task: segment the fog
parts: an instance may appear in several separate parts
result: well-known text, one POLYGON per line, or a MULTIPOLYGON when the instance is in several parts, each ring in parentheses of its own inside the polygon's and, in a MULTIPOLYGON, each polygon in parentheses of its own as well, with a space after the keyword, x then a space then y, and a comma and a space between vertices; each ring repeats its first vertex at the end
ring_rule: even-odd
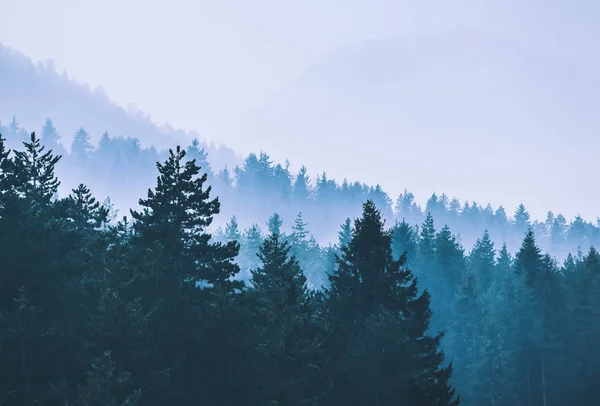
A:
MULTIPOLYGON (((316 172, 324 171, 339 181, 345 177, 373 184, 380 183, 394 196, 408 187, 422 205, 434 190, 457 196, 461 200, 489 201, 513 210, 523 201, 536 219, 544 219, 550 201, 553 208, 571 218, 579 214, 594 222, 597 193, 586 184, 586 174, 592 172, 599 125, 593 106, 597 105, 599 58, 594 46, 598 38, 598 7, 594 2, 488 1, 479 3, 430 1, 416 2, 305 2, 281 3, 265 0, 249 4, 231 1, 207 2, 172 2, 144 1, 85 3, 69 0, 55 2, 2 0, 3 11, 13 17, 0 27, 0 41, 37 60, 54 59, 57 69, 92 87, 102 86, 108 96, 122 106, 133 104, 160 123, 169 121, 176 128, 198 131, 199 137, 232 147, 240 156, 263 150, 281 162, 288 158, 294 171, 304 164, 316 172), (428 170, 425 161, 444 161, 455 166, 454 173, 428 170), (569 193, 563 193, 554 183, 569 184, 569 193), (354 164, 359 158, 366 166, 354 164)), ((113 132, 144 139, 144 135, 118 124, 113 132)), ((44 120, 41 110, 30 127, 44 120)), ((19 112, 6 110, 5 117, 19 112)), ((94 137, 101 130, 90 129, 94 137)))
POLYGON ((590 1, 389 1, 169 1, 0 0, 0 267, 0 404, 157 405, 174 404, 271 405, 459 405, 507 405, 549 406, 598 404, 600 286, 600 225, 597 180, 600 124, 599 5, 590 1))

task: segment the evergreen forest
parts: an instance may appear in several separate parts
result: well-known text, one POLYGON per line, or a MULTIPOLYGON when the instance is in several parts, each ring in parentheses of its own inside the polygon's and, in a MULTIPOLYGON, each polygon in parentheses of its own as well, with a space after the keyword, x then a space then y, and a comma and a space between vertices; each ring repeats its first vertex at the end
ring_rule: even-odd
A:
POLYGON ((310 179, 306 167, 291 175, 288 164, 275 164, 266 153, 251 154, 235 169, 213 167, 201 142, 164 151, 141 147, 138 139, 103 135, 96 146, 82 127, 67 150, 50 118, 39 134, 20 128, 16 117, 0 131, 0 201, 0 405, 56 405, 115 406, 152 405, 363 406, 410 405, 535 406, 600 404, 600 360, 595 360, 600 334, 600 253, 593 247, 600 242, 600 227, 577 217, 570 223, 560 214, 548 213, 546 221, 533 221, 523 204, 512 214, 503 209, 433 194, 423 209, 408 190, 393 201, 382 188, 348 181, 338 184, 324 173, 310 179))

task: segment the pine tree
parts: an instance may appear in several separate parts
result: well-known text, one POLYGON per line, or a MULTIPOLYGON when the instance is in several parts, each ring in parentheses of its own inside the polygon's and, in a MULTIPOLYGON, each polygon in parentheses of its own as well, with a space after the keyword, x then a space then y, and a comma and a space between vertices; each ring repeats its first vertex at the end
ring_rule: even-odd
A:
POLYGON ((212 180, 213 172, 208 160, 208 155, 204 147, 200 147, 200 143, 198 139, 194 139, 189 147, 188 146, 187 153, 188 159, 193 159, 200 168, 202 173, 206 173, 208 178, 212 180))
POLYGON ((159 175, 155 189, 148 191, 147 199, 140 199, 141 211, 131 211, 135 231, 128 266, 132 268, 133 276, 123 275, 134 284, 127 289, 137 291, 142 298, 143 309, 136 314, 136 319, 150 313, 150 330, 157 349, 151 356, 136 353, 127 363, 121 362, 134 378, 141 375, 140 380, 134 382, 144 393, 143 404, 185 404, 201 394, 211 392, 208 403, 235 402, 246 393, 232 390, 240 382, 234 372, 238 371, 242 362, 240 353, 244 336, 241 310, 236 292, 243 290, 244 282, 236 278, 240 267, 234 262, 239 249, 238 242, 219 243, 211 241, 211 236, 206 230, 211 224, 220 207, 218 198, 210 199, 211 187, 204 186, 208 175, 199 176, 200 168, 193 161, 185 160, 185 152, 179 146, 175 151, 170 150, 166 162, 157 164, 159 175), (211 365, 213 367, 197 370, 197 364, 211 365))
POLYGON ((320 328, 310 303, 307 281, 298 262, 290 252, 290 247, 287 241, 281 242, 278 234, 272 233, 261 246, 259 255, 262 266, 252 272, 251 284, 256 306, 256 320, 255 325, 260 326, 258 335, 260 344, 257 350, 261 360, 259 375, 263 378, 259 398, 263 399, 264 404, 293 405, 318 404, 324 388, 320 378, 320 367, 323 357, 319 342, 320 328))
POLYGON ((98 151, 107 151, 109 150, 111 145, 112 139, 107 131, 105 131, 100 138, 98 145, 98 151))
POLYGON ((469 257, 470 268, 476 277, 482 293, 488 290, 494 280, 495 258, 495 252, 494 245, 490 238, 488 231, 486 230, 482 238, 477 240, 473 249, 469 257))
POLYGON ((521 332, 523 339, 521 350, 524 356, 518 368, 523 381, 527 384, 525 395, 529 402, 539 402, 544 391, 541 386, 542 378, 540 374, 540 368, 542 363, 539 346, 543 333, 543 326, 539 307, 537 306, 536 289, 541 278, 543 266, 541 250, 536 244, 533 230, 529 228, 524 238, 520 249, 515 256, 514 267, 516 275, 522 278, 525 284, 527 294, 522 294, 526 299, 526 305, 533 314, 534 323, 522 327, 521 332))
POLYGON ((498 277, 495 279, 502 278, 511 271, 513 265, 513 261, 512 257, 507 248, 506 242, 504 243, 498 254, 498 258, 496 264, 497 270, 495 273, 498 277))
MULTIPOLYGON (((13 161, 9 158, 10 150, 7 150, 5 144, 5 140, 0 133, 0 212, 4 208, 6 196, 8 195, 12 188, 13 184, 13 179, 11 179, 12 173, 12 167, 13 161)), ((0 217, 2 216, 0 213, 0 217)))
MULTIPOLYGON (((500 406, 510 406, 518 404, 518 400, 515 352, 507 339, 509 332, 510 324, 503 321, 510 309, 504 301, 503 293, 499 284, 493 283, 489 290, 482 295, 481 302, 485 304, 481 320, 481 329, 475 362, 471 371, 470 385, 472 389, 472 404, 488 404, 500 406)), ((508 317, 513 317, 509 312, 508 317)))
POLYGON ((514 224, 517 232, 521 233, 525 232, 530 225, 530 215, 523 204, 520 204, 517 208, 514 215, 514 224))
POLYGON ((254 223, 250 228, 245 231, 242 237, 243 242, 240 249, 240 254, 238 258, 242 274, 242 279, 250 279, 251 275, 250 271, 257 268, 260 264, 260 261, 258 257, 259 250, 263 243, 263 237, 262 232, 258 224, 254 223))
POLYGON ((396 205, 397 217, 413 225, 418 224, 422 219, 422 213, 420 207, 415 203, 414 199, 414 195, 406 190, 400 195, 396 201, 396 205))
POLYGON ((474 379, 478 373, 477 367, 479 351, 482 344, 481 340, 483 331, 482 321, 485 315, 477 285, 477 281, 474 274, 466 271, 463 282, 457 291, 451 305, 452 311, 452 316, 448 318, 451 322, 448 331, 446 343, 447 353, 453 361, 453 383, 461 395, 461 399, 468 404, 478 404, 472 401, 475 396, 474 379))
POLYGON ((118 216, 119 210, 115 208, 115 206, 111 199, 107 196, 104 201, 103 201, 101 206, 105 209, 106 213, 106 223, 115 223, 118 216))
POLYGON ((275 213, 269 218, 269 219, 267 223, 269 233, 272 234, 274 233, 280 235, 278 236, 283 236, 281 229, 283 222, 279 214, 275 213))
POLYGON ((434 288, 433 283, 435 283, 435 276, 437 272, 436 249, 436 229, 435 231, 433 216, 429 213, 428 213, 420 231, 420 237, 418 243, 418 248, 416 262, 416 275, 419 279, 421 286, 428 289, 434 288))
MULTIPOLYGON (((55 344, 56 336, 44 321, 43 309, 34 304, 30 295, 26 288, 21 287, 16 297, 12 298, 12 306, 3 306, 0 302, 0 377, 0 404, 23 405, 45 404, 49 401, 46 387, 52 378, 51 374, 57 372, 49 362, 48 352, 55 344)), ((6 301, 7 297, 1 297, 2 301, 6 301)))
POLYGON ((293 191, 294 201, 298 203, 305 202, 310 198, 312 191, 311 192, 310 178, 307 173, 307 168, 304 166, 302 166, 299 171, 295 179, 293 187, 293 191))
POLYGON ((379 212, 370 200, 363 205, 363 217, 355 221, 352 239, 347 247, 343 247, 337 270, 330 277, 330 288, 326 291, 333 332, 329 350, 339 368, 333 372, 334 382, 330 404, 373 404, 377 405, 408 404, 438 405, 458 404, 448 383, 452 367, 442 368, 444 354, 437 349, 444 333, 431 337, 427 335, 431 313, 429 306, 430 297, 427 292, 418 295, 416 282, 411 272, 403 267, 405 258, 395 262, 392 257, 391 232, 384 230, 384 223, 379 212))
POLYGON ((72 142, 71 147, 71 156, 75 159, 77 163, 81 163, 85 162, 90 155, 94 148, 90 142, 90 134, 81 127, 76 133, 72 142))
POLYGON ((66 152, 62 144, 61 145, 60 137, 51 119, 47 118, 44 125, 42 129, 41 137, 41 141, 44 146, 50 151, 57 155, 64 155, 66 152))
POLYGON ((466 266, 466 262, 463 248, 457 240, 452 234, 448 226, 444 226, 436 235, 435 240, 435 254, 433 267, 424 270, 431 272, 426 279, 429 283, 426 288, 431 292, 432 298, 431 302, 434 312, 431 322, 431 331, 441 331, 444 327, 445 323, 451 316, 450 307, 444 304, 452 302, 455 293, 462 282, 466 266))
POLYGON ((433 216, 429 212, 421 228, 420 236, 419 251, 421 258, 433 258, 435 255, 435 241, 436 229, 435 231, 433 216))
POLYGON ((393 255, 395 259, 399 259, 402 255, 406 254, 406 261, 407 265, 412 264, 417 252, 417 239, 418 237, 416 232, 405 220, 400 223, 396 223, 392 231, 392 239, 393 255))
POLYGON ((343 223, 339 232, 338 233, 338 242, 336 247, 339 251, 343 247, 348 245, 351 239, 352 235, 352 227, 350 218, 347 218, 344 223, 343 223))
POLYGON ((302 216, 302 212, 298 212, 293 227, 292 226, 293 232, 291 237, 292 239, 292 246, 295 246, 299 248, 303 248, 302 246, 306 244, 306 237, 308 236, 308 232, 306 229, 307 223, 304 222, 302 216))
POLYGON ((11 121, 8 126, 7 138, 7 142, 11 147, 16 149, 20 147, 22 143, 27 141, 28 135, 26 131, 22 128, 20 126, 14 114, 11 121))
POLYGON ((176 263, 183 261, 189 265, 177 267, 182 280, 203 281, 213 286, 231 291, 242 286, 241 282, 230 280, 239 272, 239 268, 233 261, 239 250, 239 245, 236 241, 223 244, 210 242, 211 235, 204 231, 213 222, 213 216, 219 213, 220 204, 218 198, 209 200, 211 187, 203 187, 207 179, 206 173, 198 178, 200 168, 192 161, 184 161, 185 152, 179 146, 175 151, 169 150, 169 157, 163 164, 157 163, 159 174, 156 190, 148 190, 148 197, 138 202, 144 209, 140 212, 131 210, 131 215, 135 221, 134 227, 139 240, 152 245, 160 243, 168 257, 176 263))
POLYGON ((527 232, 520 248, 516 255, 514 264, 516 273, 524 276, 529 287, 532 287, 540 271, 542 257, 540 248, 536 246, 535 236, 531 227, 527 232))
POLYGON ((48 205, 57 192, 60 183, 54 174, 55 166, 61 158, 60 156, 54 156, 50 151, 44 152, 45 147, 40 144, 40 140, 36 137, 35 133, 31 133, 30 142, 24 143, 25 151, 15 151, 14 166, 14 173, 18 184, 17 189, 18 193, 36 206, 41 206, 48 205))
POLYGON ((600 338, 600 327, 597 321, 600 317, 600 255, 596 249, 592 247, 579 265, 576 273, 571 276, 570 287, 571 293, 569 303, 570 313, 573 318, 571 326, 568 330, 570 333, 569 342, 567 346, 570 356, 570 364, 565 367, 568 375, 579 377, 574 383, 574 389, 572 395, 573 404, 597 403, 600 399, 600 390, 597 384, 600 374, 598 367, 599 358, 597 350, 597 343, 600 338))
POLYGON ((103 212, 101 209, 100 203, 93 197, 89 189, 81 183, 77 188, 72 190, 72 194, 68 197, 67 202, 69 207, 68 214, 74 221, 75 225, 79 228, 91 228, 96 227, 101 224, 103 212))
POLYGON ((91 366, 90 370, 87 374, 87 379, 86 384, 79 389, 79 395, 75 403, 78 406, 136 406, 140 403, 141 395, 141 390, 131 390, 131 375, 118 369, 111 355, 111 351, 106 351, 103 356, 98 358, 91 366))
POLYGON ((238 244, 241 240, 241 235, 238 223, 237 218, 234 214, 231 219, 226 225, 225 234, 225 238, 226 242, 238 242, 238 244))

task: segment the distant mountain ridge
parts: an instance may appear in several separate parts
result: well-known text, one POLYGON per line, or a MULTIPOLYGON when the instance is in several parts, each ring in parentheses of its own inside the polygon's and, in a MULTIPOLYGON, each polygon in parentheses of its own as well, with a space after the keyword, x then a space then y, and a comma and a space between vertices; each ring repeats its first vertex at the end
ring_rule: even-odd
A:
POLYGON ((351 178, 370 184, 380 184, 394 196, 406 187, 421 197, 433 190, 442 190, 465 199, 488 200, 515 208, 519 201, 503 201, 503 195, 528 196, 527 206, 540 218, 545 214, 544 201, 555 201, 563 212, 573 197, 589 206, 583 207, 585 217, 593 218, 596 195, 583 181, 587 173, 594 172, 594 149, 599 147, 600 118, 593 109, 600 103, 600 80, 577 64, 547 55, 518 41, 480 30, 463 28, 435 37, 417 39, 393 38, 366 41, 344 47, 327 55, 295 79, 280 88, 264 105, 247 116, 233 131, 243 132, 276 160, 285 159, 324 169, 334 179, 351 178), (573 196, 551 194, 558 184, 569 185, 573 196), (489 181, 480 178, 484 172, 489 181), (452 170, 439 170, 446 165, 452 170), (524 176, 526 181, 514 182, 524 176), (480 184, 477 191, 471 185, 480 184))
MULTIPOLYGON (((127 111, 112 101, 100 87, 92 91, 88 86, 76 82, 65 73, 57 72, 52 62, 34 64, 29 58, 18 51, 0 44, 0 120, 6 124, 15 116, 21 127, 31 130, 40 129, 48 116, 60 130, 63 144, 68 148, 76 131, 83 126, 90 134, 93 143, 97 143, 105 130, 111 135, 138 138, 143 146, 153 146, 159 150, 173 147, 178 144, 187 145, 195 138, 202 139, 197 133, 174 128, 169 125, 160 125, 152 121, 150 116, 140 111, 127 111)), ((209 143, 205 145, 213 168, 232 167, 242 162, 233 150, 227 147, 209 143)))

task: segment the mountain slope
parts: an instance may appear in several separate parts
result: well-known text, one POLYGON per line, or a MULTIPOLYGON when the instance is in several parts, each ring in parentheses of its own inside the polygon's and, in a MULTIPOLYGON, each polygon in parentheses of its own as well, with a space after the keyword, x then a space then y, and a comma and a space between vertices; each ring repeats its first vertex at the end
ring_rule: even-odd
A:
POLYGON ((286 158, 315 167, 326 169, 328 174, 339 179, 346 177, 373 184, 380 183, 394 195, 406 187, 417 195, 426 196, 433 190, 446 191, 457 196, 516 207, 523 199, 536 217, 542 217, 546 200, 554 201, 560 210, 575 215, 569 208, 572 198, 580 200, 581 213, 592 219, 596 193, 586 184, 584 176, 594 170, 594 148, 600 146, 596 135, 600 127, 600 119, 592 108, 599 102, 599 80, 574 67, 510 40, 478 30, 460 29, 442 36, 412 41, 394 38, 347 46, 327 56, 271 97, 269 101, 246 118, 235 131, 242 131, 277 160, 286 158), (561 184, 569 186, 571 195, 566 195, 556 187, 561 184), (440 169, 452 165, 452 171, 440 169))
MULTIPOLYGON (((61 133, 63 143, 68 148, 75 133, 82 126, 90 133, 93 142, 97 142, 104 131, 108 131, 112 135, 139 138, 142 145, 155 147, 159 149, 170 148, 177 144, 188 145, 193 138, 200 138, 197 133, 189 132, 173 128, 169 125, 159 126, 151 120, 150 116, 134 109, 127 111, 110 100, 102 89, 91 90, 88 86, 75 82, 64 73, 58 73, 51 62, 36 65, 29 58, 17 51, 0 45, 0 112, 0 119, 7 123, 15 115, 21 127, 33 130, 41 129, 46 117, 50 117, 61 133)), ((233 166, 240 162, 232 150, 226 147, 210 144, 206 146, 212 166, 219 169, 226 164, 233 166)))

